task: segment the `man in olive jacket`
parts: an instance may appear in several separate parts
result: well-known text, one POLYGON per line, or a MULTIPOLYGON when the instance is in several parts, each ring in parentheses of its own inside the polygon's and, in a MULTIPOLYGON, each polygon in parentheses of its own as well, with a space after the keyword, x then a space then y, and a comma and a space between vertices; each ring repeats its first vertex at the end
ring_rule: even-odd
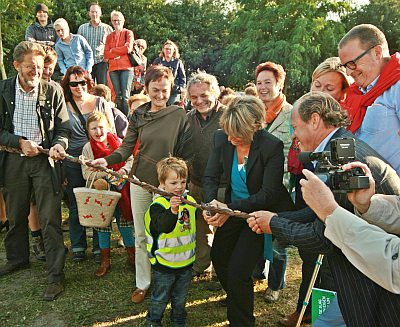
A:
POLYGON ((40 223, 43 235, 48 272, 48 285, 44 295, 44 300, 54 300, 63 292, 64 266, 65 255, 61 225, 61 185, 60 166, 51 159, 57 160, 65 158, 65 150, 68 145, 68 138, 70 134, 69 118, 61 89, 41 79, 43 70, 45 53, 40 45, 23 40, 14 50, 14 66, 18 73, 16 77, 0 81, 0 145, 16 148, 21 150, 23 154, 0 152, 0 186, 3 190, 10 227, 5 239, 7 261, 5 265, 0 266, 0 276, 5 275, 26 267, 29 263, 29 247, 28 218, 31 198, 33 194, 38 207, 40 223), (49 149, 49 158, 39 152, 40 148, 49 149))

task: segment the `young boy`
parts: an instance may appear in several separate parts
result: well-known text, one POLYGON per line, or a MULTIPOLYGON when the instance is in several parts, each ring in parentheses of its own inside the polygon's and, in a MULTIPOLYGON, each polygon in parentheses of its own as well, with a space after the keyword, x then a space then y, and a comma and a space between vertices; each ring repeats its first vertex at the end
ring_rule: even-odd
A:
POLYGON ((151 298, 151 303, 147 319, 149 326, 161 326, 161 322, 167 303, 171 301, 172 310, 170 315, 173 326, 186 326, 186 316, 185 303, 192 276, 192 265, 195 260, 196 230, 195 216, 197 208, 182 203, 181 196, 192 202, 196 201, 190 196, 185 194, 188 171, 187 165, 183 160, 173 157, 168 157, 157 163, 157 170, 160 187, 166 191, 175 195, 170 198, 159 196, 155 198, 145 215, 145 227, 147 247, 149 258, 152 265, 153 287, 151 298))

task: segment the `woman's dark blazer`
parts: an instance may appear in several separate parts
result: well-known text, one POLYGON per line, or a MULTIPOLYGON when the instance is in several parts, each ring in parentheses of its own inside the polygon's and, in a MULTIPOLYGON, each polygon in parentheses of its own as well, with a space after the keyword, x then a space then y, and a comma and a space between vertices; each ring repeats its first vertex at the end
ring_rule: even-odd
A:
POLYGON ((208 161, 203 178, 203 183, 204 201, 209 202, 217 198, 218 187, 222 175, 228 183, 225 196, 225 201, 230 209, 237 210, 248 213, 259 210, 267 210, 275 212, 279 212, 283 210, 294 210, 293 203, 286 189, 282 183, 284 168, 283 142, 263 129, 256 132, 253 139, 250 149, 246 169, 246 182, 250 197, 246 199, 231 201, 231 173, 234 150, 234 146, 228 141, 228 137, 223 130, 217 130, 214 135, 213 146, 208 161))

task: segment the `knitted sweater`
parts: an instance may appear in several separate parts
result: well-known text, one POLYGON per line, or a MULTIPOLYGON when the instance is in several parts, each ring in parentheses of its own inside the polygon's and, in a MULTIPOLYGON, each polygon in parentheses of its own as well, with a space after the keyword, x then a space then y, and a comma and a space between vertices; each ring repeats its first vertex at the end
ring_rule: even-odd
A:
POLYGON ((146 103, 138 108, 131 116, 127 133, 121 146, 110 155, 105 158, 108 164, 113 164, 124 161, 131 155, 138 139, 140 143, 138 151, 135 157, 135 161, 131 171, 130 176, 134 175, 142 181, 154 185, 158 185, 158 181, 156 169, 156 163, 167 156, 172 155, 183 159, 189 161, 188 167, 193 155, 193 148, 191 130, 185 112, 181 107, 175 106, 170 106, 155 112, 150 112, 151 103, 146 103))

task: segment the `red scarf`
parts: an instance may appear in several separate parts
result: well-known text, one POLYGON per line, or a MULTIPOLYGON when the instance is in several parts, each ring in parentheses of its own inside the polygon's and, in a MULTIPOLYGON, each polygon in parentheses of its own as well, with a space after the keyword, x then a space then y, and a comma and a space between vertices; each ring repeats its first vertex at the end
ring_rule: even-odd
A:
POLYGON ((351 125, 347 128, 354 134, 359 129, 366 113, 367 107, 373 104, 377 97, 378 97, 398 81, 400 80, 400 53, 398 52, 391 56, 390 61, 385 66, 375 86, 371 90, 364 94, 359 90, 358 86, 353 83, 348 89, 346 98, 342 104, 342 108, 348 111, 349 117, 351 121, 351 125))
MULTIPOLYGON (((93 138, 90 138, 90 142, 94 157, 94 159, 101 158, 109 155, 117 149, 118 149, 122 142, 117 136, 109 132, 107 135, 107 140, 109 147, 107 147, 104 143, 95 141, 93 138)), ((126 183, 123 188, 119 192, 121 193, 121 197, 119 202, 119 206, 122 212, 123 217, 127 221, 133 221, 133 218, 131 208, 130 196, 129 187, 129 183, 126 183)), ((109 165, 107 167, 117 171, 125 165, 125 161, 117 164, 109 165)))

